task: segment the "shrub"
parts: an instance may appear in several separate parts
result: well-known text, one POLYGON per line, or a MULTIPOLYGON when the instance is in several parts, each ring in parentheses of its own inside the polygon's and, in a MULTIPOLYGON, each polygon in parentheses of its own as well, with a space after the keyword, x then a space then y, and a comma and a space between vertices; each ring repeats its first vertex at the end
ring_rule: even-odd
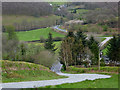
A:
POLYGON ((42 43, 46 41, 44 37, 42 36, 40 36, 40 43, 42 43))
POLYGON ((34 59, 34 63, 43 65, 50 68, 52 65, 57 59, 52 52, 45 50, 42 51, 33 57, 34 59))

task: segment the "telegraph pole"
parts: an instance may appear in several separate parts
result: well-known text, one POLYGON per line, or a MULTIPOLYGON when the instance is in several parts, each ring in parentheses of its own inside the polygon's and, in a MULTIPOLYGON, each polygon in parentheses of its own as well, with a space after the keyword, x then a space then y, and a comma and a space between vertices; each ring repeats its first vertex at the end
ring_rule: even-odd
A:
POLYGON ((100 69, 100 47, 99 49, 99 55, 98 66, 99 71, 100 69))

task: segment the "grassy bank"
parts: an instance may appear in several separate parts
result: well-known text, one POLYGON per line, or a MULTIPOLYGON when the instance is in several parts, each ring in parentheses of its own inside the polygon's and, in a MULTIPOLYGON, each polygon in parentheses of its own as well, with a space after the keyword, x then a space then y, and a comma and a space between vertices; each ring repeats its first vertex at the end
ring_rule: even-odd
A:
POLYGON ((41 65, 30 63, 18 61, 10 61, 6 60, 2 60, 0 61, 2 64, 2 81, 3 83, 10 82, 15 82, 28 81, 32 81, 45 80, 56 79, 61 78, 65 78, 65 76, 60 76, 49 70, 48 68, 41 65))

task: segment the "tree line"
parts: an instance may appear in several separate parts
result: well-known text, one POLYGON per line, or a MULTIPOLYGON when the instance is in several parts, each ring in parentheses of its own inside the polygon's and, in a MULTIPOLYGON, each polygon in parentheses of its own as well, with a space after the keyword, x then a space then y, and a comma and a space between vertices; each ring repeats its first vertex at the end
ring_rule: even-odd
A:
MULTIPOLYGON (((24 20, 21 22, 14 22, 13 25, 10 25, 15 27, 15 31, 27 31, 37 29, 49 27, 56 25, 58 25, 65 22, 66 20, 62 18, 58 17, 59 18, 53 18, 47 17, 49 18, 45 18, 41 20, 31 20, 33 21, 24 20)), ((5 32, 6 31, 5 28, 6 27, 9 25, 3 25, 2 27, 2 31, 5 32)))

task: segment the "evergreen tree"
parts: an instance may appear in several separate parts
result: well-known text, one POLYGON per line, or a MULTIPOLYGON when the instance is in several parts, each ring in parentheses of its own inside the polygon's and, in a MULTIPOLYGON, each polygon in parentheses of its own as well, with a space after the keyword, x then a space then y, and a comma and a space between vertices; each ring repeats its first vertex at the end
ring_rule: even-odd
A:
POLYGON ((77 64, 81 64, 82 61, 84 57, 84 46, 82 42, 82 40, 81 38, 78 42, 74 42, 72 50, 73 50, 73 54, 75 62, 75 66, 77 64))
POLYGON ((92 60, 92 64, 96 64, 94 65, 98 64, 99 56, 99 51, 98 42, 93 38, 95 37, 91 36, 88 42, 88 46, 92 53, 93 53, 94 57, 92 60))
POLYGON ((99 48, 97 43, 93 42, 91 46, 91 51, 94 55, 94 59, 92 61, 93 64, 97 65, 98 64, 99 56, 99 48))
POLYGON ((88 36, 84 35, 82 31, 77 31, 76 36, 76 43, 78 41, 79 42, 81 38, 82 44, 83 42, 84 48, 87 44, 86 37, 88 36))
POLYGON ((112 36, 114 37, 110 40, 107 48, 108 50, 107 49, 107 54, 110 59, 110 60, 115 61, 120 61, 120 36, 116 37, 118 36, 112 36))
POLYGON ((91 45, 95 42, 97 44, 99 43, 93 38, 95 37, 91 36, 87 44, 89 45, 87 46, 91 49, 92 48, 91 45))
POLYGON ((24 43, 23 43, 20 45, 21 49, 21 54, 22 56, 26 54, 26 48, 24 43))
POLYGON ((46 41, 44 46, 46 50, 47 49, 52 51, 56 51, 58 49, 56 48, 55 50, 55 44, 53 44, 52 34, 50 33, 49 32, 48 40, 46 41))
POLYGON ((27 49, 24 43, 21 43, 20 47, 21 51, 21 56, 22 58, 20 59, 25 60, 26 60, 26 55, 27 49))
POLYGON ((118 37, 117 46, 118 50, 116 51, 118 51, 117 56, 117 61, 120 61, 120 34, 118 37))
POLYGON ((73 31, 69 31, 67 35, 67 37, 74 37, 74 35, 73 31))

